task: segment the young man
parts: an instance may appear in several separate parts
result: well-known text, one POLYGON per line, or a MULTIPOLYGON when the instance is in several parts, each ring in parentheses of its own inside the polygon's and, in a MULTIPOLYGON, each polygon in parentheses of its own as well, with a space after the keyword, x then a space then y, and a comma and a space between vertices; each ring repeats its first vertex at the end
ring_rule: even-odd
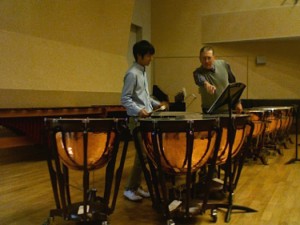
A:
MULTIPOLYGON (((147 76, 146 72, 145 67, 149 65, 152 60, 155 50, 151 43, 145 40, 143 40, 136 43, 133 47, 133 53, 135 60, 133 64, 126 73, 124 80, 124 84, 122 92, 121 101, 122 105, 126 108, 127 114, 130 118, 129 119, 129 126, 131 133, 137 125, 137 118, 140 117, 144 118, 150 116, 153 109, 157 108, 166 103, 161 103, 151 98, 149 94, 147 76)), ((142 189, 141 184, 141 180, 142 172, 141 163, 136 153, 133 167, 125 188, 124 195, 126 198, 132 201, 139 201, 143 199, 143 197, 150 197, 150 193, 142 189)), ((139 143, 135 143, 141 145, 142 139, 139 136, 139 143)))
MULTIPOLYGON (((217 98, 218 98, 229 83, 235 83, 235 77, 232 72, 230 66, 223 60, 216 60, 214 55, 214 51, 212 47, 208 46, 204 46, 200 51, 199 59, 200 59, 201 66, 194 71, 193 74, 195 82, 199 87, 199 91, 201 95, 202 99, 202 110, 205 114, 210 107, 217 98)), ((236 104, 235 109, 237 113, 241 113, 243 109, 242 105, 240 102, 236 104)), ((224 111, 229 109, 225 106, 220 108, 220 110, 224 111)))

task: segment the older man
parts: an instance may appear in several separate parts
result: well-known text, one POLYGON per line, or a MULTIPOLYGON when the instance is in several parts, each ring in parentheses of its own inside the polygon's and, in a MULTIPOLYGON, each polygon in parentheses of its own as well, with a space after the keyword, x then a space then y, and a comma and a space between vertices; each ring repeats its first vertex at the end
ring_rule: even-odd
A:
MULTIPOLYGON (((193 72, 195 82, 199 87, 199 91, 201 95, 202 101, 202 110, 205 114, 207 111, 217 98, 218 98, 229 83, 234 83, 236 80, 234 76, 228 63, 223 60, 216 60, 214 55, 214 51, 212 47, 208 46, 204 46, 200 51, 200 55, 199 58, 202 65, 193 72)), ((235 106, 236 113, 241 113, 243 109, 241 102, 238 102, 235 106)), ((219 111, 223 111, 228 110, 227 104, 219 109, 219 111)))

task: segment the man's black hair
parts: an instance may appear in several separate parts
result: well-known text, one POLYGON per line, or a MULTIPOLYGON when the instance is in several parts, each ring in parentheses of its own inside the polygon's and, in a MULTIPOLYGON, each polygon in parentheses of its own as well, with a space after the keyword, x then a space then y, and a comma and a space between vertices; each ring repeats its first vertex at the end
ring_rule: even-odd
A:
POLYGON ((137 58, 138 54, 139 56, 140 54, 143 59, 144 55, 145 55, 149 53, 149 54, 154 55, 155 53, 155 49, 153 45, 149 42, 145 40, 142 40, 138 42, 133 46, 133 53, 135 60, 136 62, 137 60, 137 58))
POLYGON ((208 51, 212 51, 214 55, 214 50, 212 46, 205 46, 201 48, 200 51, 200 55, 204 52, 208 51))

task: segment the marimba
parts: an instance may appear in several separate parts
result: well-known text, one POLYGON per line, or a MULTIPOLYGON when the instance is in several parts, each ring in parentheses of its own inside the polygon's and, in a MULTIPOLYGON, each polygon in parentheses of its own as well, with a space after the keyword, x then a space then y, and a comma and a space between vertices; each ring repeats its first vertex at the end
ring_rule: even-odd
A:
MULTIPOLYGON (((126 113, 124 107, 116 105, 106 105, 98 106, 88 106, 66 107, 50 107, 46 108, 42 107, 38 108, 0 108, 0 126, 3 126, 11 130, 16 133, 20 137, 24 138, 21 140, 26 140, 26 143, 35 144, 43 144, 44 118, 60 117, 67 118, 84 118, 86 117, 95 118, 116 117, 113 115, 120 114, 118 115, 126 113)), ((20 139, 13 138, 10 143, 9 147, 13 147, 18 144, 15 142, 20 139)), ((0 137, 0 148, 5 147, 6 143, 11 140, 7 138, 2 143, 0 137)))

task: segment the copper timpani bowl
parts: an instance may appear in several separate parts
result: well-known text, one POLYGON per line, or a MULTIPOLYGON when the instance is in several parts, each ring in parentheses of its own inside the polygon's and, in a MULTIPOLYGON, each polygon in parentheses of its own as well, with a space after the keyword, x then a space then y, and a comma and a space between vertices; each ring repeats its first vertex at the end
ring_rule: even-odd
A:
POLYGON ((254 124, 254 128, 252 136, 254 138, 260 137, 263 133, 265 128, 265 111, 263 110, 255 109, 247 108, 249 109, 244 109, 244 111, 245 113, 250 115, 250 119, 253 123, 254 124))
POLYGON ((264 112, 264 120, 266 124, 265 133, 268 134, 273 134, 277 132, 279 128, 280 124, 280 120, 279 122, 280 116, 280 111, 273 107, 256 107, 252 109, 263 110, 264 112))
MULTIPOLYGON (((82 169, 84 164, 83 137, 83 132, 57 132, 56 135, 57 148, 59 156, 63 163, 70 168, 75 169, 82 169)), ((96 133, 88 133, 87 158, 87 163, 88 169, 96 169, 101 167, 105 165, 110 158, 110 154, 113 148, 113 146, 115 135, 114 133, 109 134, 105 132, 96 133)))
POLYGON ((161 165, 163 170, 168 173, 187 173, 189 153, 191 153, 191 168, 192 172, 197 170, 205 164, 211 157, 215 148, 217 137, 216 127, 217 123, 217 118, 205 118, 199 114, 189 114, 168 112, 162 115, 150 118, 140 120, 140 127, 146 151, 146 153, 154 165, 157 167, 158 163, 161 165))
POLYGON ((229 148, 228 137, 228 132, 229 116, 226 114, 204 115, 199 113, 169 112, 164 113, 155 114, 155 118, 145 119, 141 120, 141 126, 144 131, 144 135, 143 136, 148 155, 154 163, 157 163, 154 150, 153 139, 157 141, 159 160, 166 171, 177 172, 186 172, 187 162, 186 158, 187 152, 188 134, 187 136, 188 127, 192 127, 193 132, 192 167, 195 170, 204 165, 211 156, 217 139, 216 133, 212 128, 217 125, 221 131, 220 136, 220 144, 218 147, 218 153, 217 164, 222 164, 226 162, 229 154, 233 157, 238 154, 242 147, 248 134, 249 122, 250 115, 246 114, 232 115, 232 119, 235 127, 233 144, 232 149, 229 148), (153 138, 153 133, 155 129, 160 131, 153 138))
POLYGON ((118 127, 121 120, 111 119, 76 119, 68 118, 70 119, 63 118, 65 119, 58 119, 48 120, 54 131, 57 153, 62 163, 69 168, 77 170, 82 170, 84 166, 85 153, 86 155, 87 169, 90 170, 101 168, 110 160, 112 152, 115 146, 115 141, 117 137, 118 127))
POLYGON ((294 107, 292 106, 263 106, 259 107, 252 108, 254 109, 263 110, 265 113, 266 128, 266 132, 267 134, 279 132, 286 132, 291 127, 293 120, 293 113, 294 107))
POLYGON ((277 107, 273 107, 273 111, 274 109, 277 113, 279 118, 279 122, 277 126, 277 128, 280 132, 284 132, 288 130, 291 126, 293 121, 293 113, 294 107, 292 106, 275 106, 277 107))
POLYGON ((230 121, 229 115, 225 114, 218 114, 214 115, 210 115, 219 118, 220 124, 221 133, 221 137, 217 160, 216 164, 218 165, 225 164, 229 156, 233 158, 239 153, 243 146, 248 135, 249 135, 250 125, 249 126, 250 115, 248 114, 233 114, 231 120, 233 121, 230 121), (228 128, 230 122, 232 122, 234 127, 234 130, 230 133, 228 133, 229 130, 229 126, 228 128), (232 146, 231 150, 230 148, 229 141, 229 134, 233 141, 232 146))

